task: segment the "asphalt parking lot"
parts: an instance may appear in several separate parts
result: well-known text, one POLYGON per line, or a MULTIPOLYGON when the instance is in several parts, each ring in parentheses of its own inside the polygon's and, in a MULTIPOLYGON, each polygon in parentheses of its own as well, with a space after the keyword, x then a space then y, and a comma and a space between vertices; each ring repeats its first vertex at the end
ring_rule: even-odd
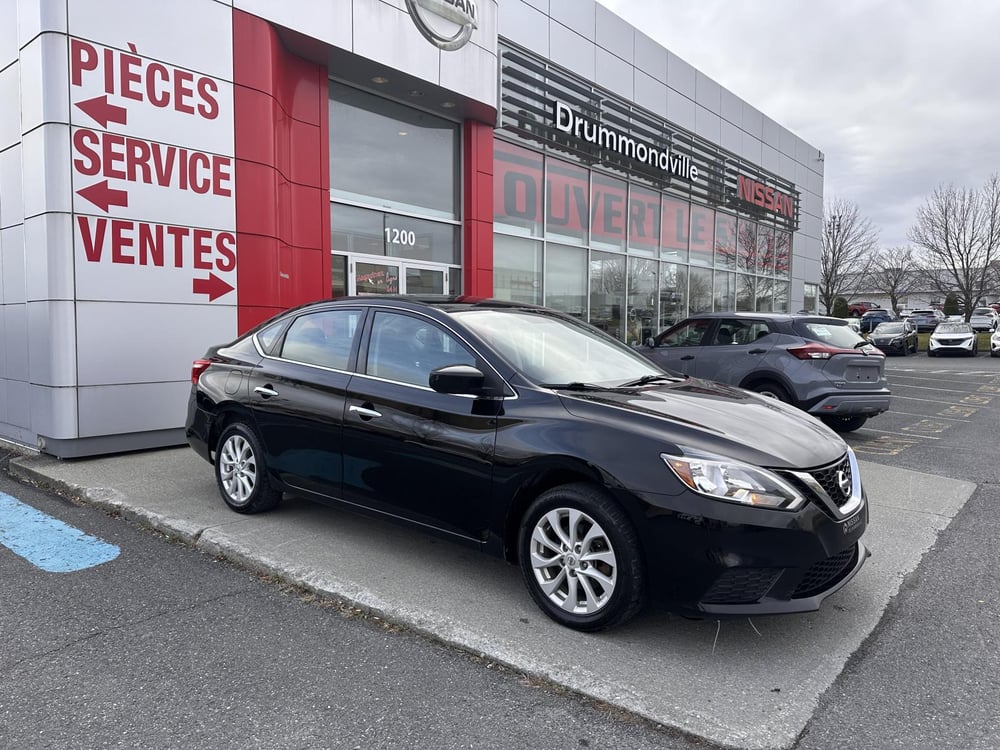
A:
POLYGON ((969 359, 893 358, 887 364, 894 399, 893 409, 847 437, 860 459, 874 519, 865 540, 874 554, 857 578, 812 615, 733 621, 689 621, 652 609, 624 628, 597 636, 567 631, 536 612, 513 567, 419 533, 290 498, 273 513, 245 518, 229 512, 218 497, 210 468, 186 448, 76 461, 31 457, 13 461, 14 474, 71 491, 98 505, 177 538, 196 548, 368 610, 410 629, 653 721, 728 746, 747 748, 792 747, 812 718, 819 701, 881 619, 889 603, 981 481, 990 481, 982 468, 961 482, 961 462, 946 462, 949 473, 940 472, 944 451, 973 449, 968 464, 982 467, 983 430, 993 430, 1000 393, 1000 362, 984 357, 969 359))

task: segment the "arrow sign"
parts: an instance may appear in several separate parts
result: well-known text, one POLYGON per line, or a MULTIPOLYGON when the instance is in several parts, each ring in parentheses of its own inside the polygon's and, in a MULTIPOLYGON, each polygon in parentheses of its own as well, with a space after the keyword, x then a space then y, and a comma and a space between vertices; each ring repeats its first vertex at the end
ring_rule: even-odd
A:
POLYGON ((193 281, 193 294, 207 294, 210 302, 234 290, 234 287, 211 272, 207 279, 195 278, 193 281))
POLYGON ((128 207, 128 191, 109 188, 108 181, 103 179, 103 181, 82 189, 75 192, 83 198, 102 209, 104 212, 108 212, 110 205, 128 207))
POLYGON ((106 129, 108 123, 112 122, 124 125, 127 124, 127 110, 123 107, 108 103, 107 94, 94 98, 75 103, 77 107, 106 129))

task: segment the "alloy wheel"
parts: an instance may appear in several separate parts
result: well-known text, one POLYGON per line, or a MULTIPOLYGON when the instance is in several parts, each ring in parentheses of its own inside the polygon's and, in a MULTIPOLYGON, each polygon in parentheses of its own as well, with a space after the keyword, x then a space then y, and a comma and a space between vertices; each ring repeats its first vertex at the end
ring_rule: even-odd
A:
POLYGON ((618 578, 618 560, 607 533, 592 517, 575 508, 558 507, 547 512, 539 518, 531 534, 530 546, 531 566, 535 579, 544 595, 554 604, 564 611, 575 614, 592 614, 604 608, 614 592, 618 578))
POLYGON ((233 434, 224 443, 219 456, 219 470, 220 482, 231 503, 235 505, 243 505, 249 501, 257 484, 257 462, 251 444, 241 434, 233 434))

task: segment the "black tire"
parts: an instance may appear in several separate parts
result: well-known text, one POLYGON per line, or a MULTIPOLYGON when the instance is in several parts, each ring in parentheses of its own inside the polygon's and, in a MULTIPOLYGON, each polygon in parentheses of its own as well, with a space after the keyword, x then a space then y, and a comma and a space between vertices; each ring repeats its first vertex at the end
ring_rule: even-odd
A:
POLYGON ((530 594, 541 610, 557 623, 576 630, 590 632, 617 626, 632 618, 643 606, 646 590, 645 573, 638 534, 622 508, 602 490, 592 485, 579 483, 555 487, 541 494, 530 506, 522 519, 518 534, 518 558, 524 580, 530 594), (570 528, 570 516, 580 513, 574 528, 570 528), (591 537, 586 550, 578 541, 586 539, 589 531, 591 537))
POLYGON ((772 398, 785 403, 792 403, 792 398, 786 389, 778 383, 771 381, 763 381, 753 385, 750 389, 758 394, 772 398))
POLYGON ((902 350, 902 356, 907 357, 910 353, 909 346, 904 340, 904 344, 902 350))
POLYGON ((821 418, 826 425, 838 433, 845 433, 854 431, 862 427, 866 422, 868 417, 861 415, 855 415, 853 416, 826 416, 821 418))
POLYGON ((238 513, 249 514, 262 512, 273 509, 281 499, 282 493, 271 486, 261 444, 252 428, 241 422, 233 422, 223 431, 218 441, 215 457, 215 473, 218 487, 223 499, 230 508, 238 513))

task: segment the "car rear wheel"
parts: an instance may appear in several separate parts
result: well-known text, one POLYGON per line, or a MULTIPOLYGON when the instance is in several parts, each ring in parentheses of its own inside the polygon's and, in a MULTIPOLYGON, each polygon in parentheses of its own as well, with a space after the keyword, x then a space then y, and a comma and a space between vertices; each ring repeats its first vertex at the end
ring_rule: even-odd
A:
POLYGON ((526 585, 534 601, 550 618, 567 627, 582 631, 596 631, 624 623, 641 609, 645 595, 645 574, 639 550, 638 535, 623 509, 598 488, 585 484, 571 484, 553 488, 539 496, 530 506, 522 519, 518 540, 519 562, 526 585))
POLYGON ((856 415, 852 416, 828 416, 822 417, 822 421, 829 427, 835 431, 841 433, 851 432, 860 428, 866 423, 868 417, 861 415, 856 415))
POLYGON ((787 403, 792 403, 792 400, 787 390, 777 383, 770 381, 767 381, 755 384, 749 389, 759 394, 768 397, 787 403))
POLYGON ((226 504, 233 510, 240 513, 249 514, 266 511, 275 507, 281 499, 281 492, 271 486, 264 461, 261 444, 251 427, 236 421, 225 429, 219 439, 215 459, 215 471, 219 490, 226 504))

